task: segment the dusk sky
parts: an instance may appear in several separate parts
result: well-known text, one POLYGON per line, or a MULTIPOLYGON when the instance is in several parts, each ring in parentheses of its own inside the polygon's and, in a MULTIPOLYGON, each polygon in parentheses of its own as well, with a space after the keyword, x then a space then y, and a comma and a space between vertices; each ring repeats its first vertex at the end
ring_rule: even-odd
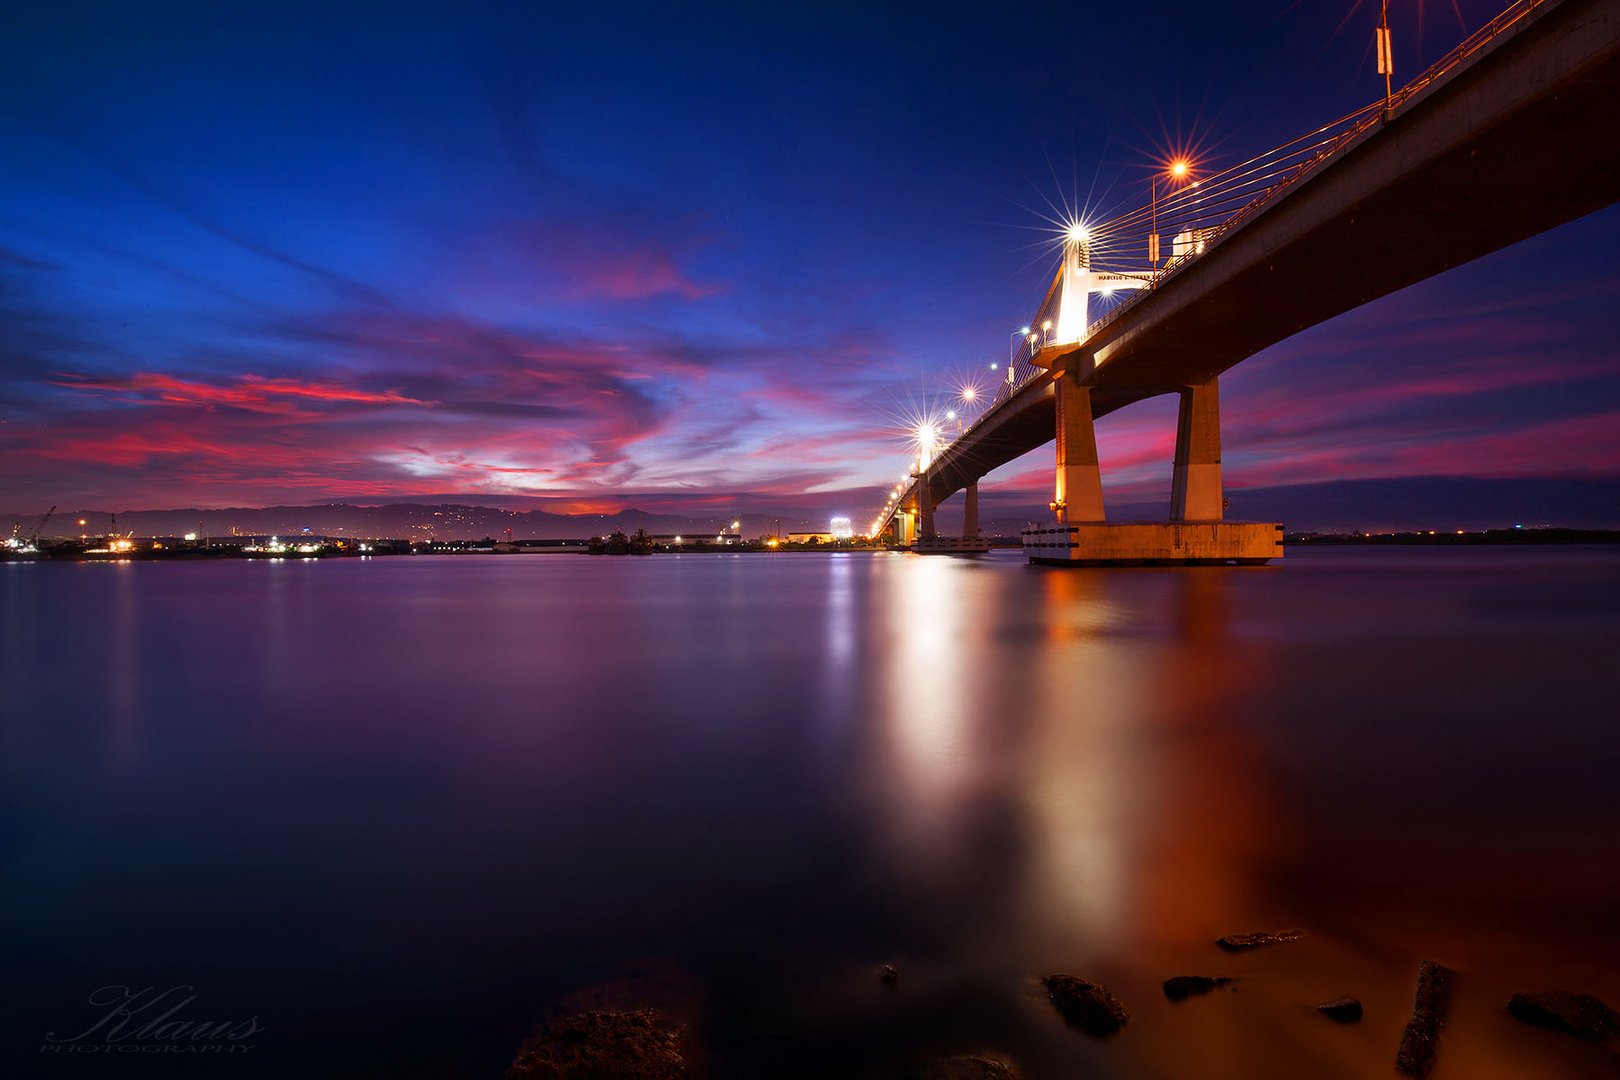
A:
MULTIPOLYGON (((1077 199, 1108 215, 1145 201, 1148 172, 1170 147, 1196 144, 1201 167, 1229 165, 1361 106, 1381 92, 1371 49, 1376 3, 1249 0, 1224 3, 976 5, 211 4, 13 5, 0 59, 0 512, 41 514, 50 505, 115 509, 534 495, 549 508, 873 513, 905 459, 900 418, 976 377, 985 388, 1057 267, 1042 215, 1077 199)), ((1620 505, 1590 493, 1620 491, 1620 212, 1612 208, 1341 317, 1248 360, 1222 379, 1226 478, 1239 517, 1245 490, 1348 481, 1467 482, 1469 527, 1513 520, 1510 492, 1568 493, 1566 519, 1620 526, 1620 505)), ((1107 417, 1098 427, 1110 504, 1166 500, 1176 406, 1167 397, 1107 417)), ((1500 10, 1504 0, 1390 3, 1401 82, 1500 10)), ((1050 445, 991 475, 985 497, 1005 511, 1045 506, 1052 473, 1050 445)), ((1301 513, 1321 513, 1319 488, 1299 488, 1301 513)))

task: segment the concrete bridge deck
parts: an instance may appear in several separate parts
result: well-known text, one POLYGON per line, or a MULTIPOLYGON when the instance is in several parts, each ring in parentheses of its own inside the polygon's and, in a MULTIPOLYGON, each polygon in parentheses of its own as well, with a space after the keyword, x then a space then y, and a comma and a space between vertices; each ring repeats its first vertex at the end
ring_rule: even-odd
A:
POLYGON ((878 522, 881 530, 902 510, 915 513, 922 498, 932 507, 994 469, 1055 439, 1058 400, 1052 372, 1070 372, 1074 387, 1087 389, 1093 419, 1147 398, 1204 384, 1267 347, 1355 307, 1620 201, 1620 0, 1544 0, 1513 25, 1397 103, 1392 110, 1220 235, 1207 251, 1166 273, 1151 290, 1095 325, 1082 343, 1045 348, 1032 359, 1041 369, 939 454, 878 522))

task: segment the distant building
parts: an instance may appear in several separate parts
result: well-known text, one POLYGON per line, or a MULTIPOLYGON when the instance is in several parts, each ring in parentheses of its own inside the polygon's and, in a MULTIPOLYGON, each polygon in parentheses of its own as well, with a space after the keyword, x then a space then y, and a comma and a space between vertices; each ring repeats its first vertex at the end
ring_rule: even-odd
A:
POLYGON ((785 542, 791 544, 811 544, 818 543, 829 544, 833 542, 835 538, 834 534, 830 532, 789 532, 785 538, 785 542))
POLYGON ((834 539, 843 540, 853 540, 854 534, 850 519, 846 517, 833 517, 830 523, 830 534, 834 539))

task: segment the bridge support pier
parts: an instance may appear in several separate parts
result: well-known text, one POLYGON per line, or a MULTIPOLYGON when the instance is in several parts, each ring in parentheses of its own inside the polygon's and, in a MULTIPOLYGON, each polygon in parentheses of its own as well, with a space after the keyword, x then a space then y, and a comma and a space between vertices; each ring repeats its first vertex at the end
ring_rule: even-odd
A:
POLYGON ((928 491, 928 484, 926 479, 921 479, 918 486, 918 513, 917 536, 923 539, 933 539, 937 534, 935 523, 935 508, 928 491))
POLYGON ((1218 380, 1212 379, 1205 383, 1181 388, 1174 464, 1170 516, 1171 522, 1220 522, 1223 518, 1218 380))
POLYGON ((1099 473, 1088 390, 1076 384, 1072 371, 1056 379, 1058 434, 1057 526, 1036 526, 1023 532, 1023 547, 1032 563, 1061 566, 1099 566, 1260 564, 1282 557, 1282 525, 1273 523, 1228 523, 1223 521, 1217 380, 1181 388, 1171 508, 1169 523, 1106 523, 1103 519, 1099 473))
POLYGON ((964 491, 964 503, 962 535, 964 539, 973 539, 978 537, 980 532, 978 494, 977 480, 968 484, 964 491))
POLYGON ((1058 524, 1105 521, 1100 472, 1089 388, 1079 385, 1075 371, 1064 371, 1054 379, 1057 412, 1055 497, 1052 505, 1058 524))

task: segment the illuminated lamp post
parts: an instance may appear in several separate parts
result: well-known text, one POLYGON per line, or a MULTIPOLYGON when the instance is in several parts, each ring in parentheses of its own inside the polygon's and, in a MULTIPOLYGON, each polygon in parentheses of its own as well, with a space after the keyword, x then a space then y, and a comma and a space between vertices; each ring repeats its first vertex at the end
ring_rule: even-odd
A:
MULTIPOLYGON (((1150 184, 1150 233, 1148 239, 1148 257, 1156 279, 1159 267, 1160 251, 1160 239, 1157 229, 1157 181, 1160 177, 1155 172, 1150 184)), ((1173 184, 1185 179, 1191 170, 1187 159, 1177 159, 1168 165, 1166 172, 1168 181, 1173 184)))

